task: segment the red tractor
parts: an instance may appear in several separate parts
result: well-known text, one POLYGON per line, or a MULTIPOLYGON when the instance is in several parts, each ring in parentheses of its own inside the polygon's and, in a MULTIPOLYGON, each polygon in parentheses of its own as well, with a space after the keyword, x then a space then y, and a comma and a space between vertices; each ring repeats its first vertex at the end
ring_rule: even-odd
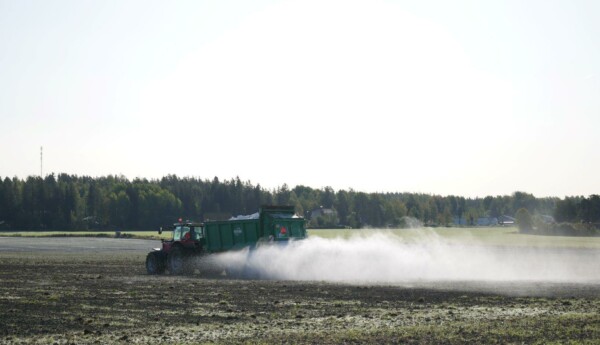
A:
MULTIPOLYGON (((172 274, 180 274, 188 272, 190 268, 189 262, 191 258, 204 254, 204 246, 203 225, 198 223, 175 223, 173 229, 173 237, 169 240, 162 240, 162 248, 156 248, 147 255, 146 262, 146 267, 148 274, 162 274, 167 270, 172 274)), ((162 234, 162 227, 159 233, 162 234)))

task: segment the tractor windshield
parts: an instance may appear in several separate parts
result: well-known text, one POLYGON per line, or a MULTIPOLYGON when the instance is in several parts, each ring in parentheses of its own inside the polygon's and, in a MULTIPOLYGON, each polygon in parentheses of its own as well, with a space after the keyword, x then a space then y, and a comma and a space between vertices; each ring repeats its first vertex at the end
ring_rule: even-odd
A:
POLYGON ((176 241, 188 240, 191 239, 195 241, 199 241, 203 236, 202 227, 198 226, 194 227, 194 226, 185 225, 183 226, 176 226, 173 232, 173 240, 176 241))
POLYGON ((182 236, 182 226, 176 226, 174 230, 173 231, 173 239, 174 241, 178 241, 181 240, 182 236))

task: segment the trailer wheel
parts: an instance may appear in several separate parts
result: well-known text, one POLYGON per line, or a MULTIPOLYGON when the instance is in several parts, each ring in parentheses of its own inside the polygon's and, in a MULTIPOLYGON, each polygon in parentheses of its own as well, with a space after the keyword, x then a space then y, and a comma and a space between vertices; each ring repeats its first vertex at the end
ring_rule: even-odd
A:
POLYGON ((187 269, 187 256, 183 248, 179 246, 175 246, 168 255, 167 264, 170 274, 175 275, 186 273, 187 269))
POLYGON ((160 274, 164 273, 165 269, 165 263, 164 256, 160 253, 155 251, 148 253, 146 260, 146 265, 147 273, 153 275, 160 274))

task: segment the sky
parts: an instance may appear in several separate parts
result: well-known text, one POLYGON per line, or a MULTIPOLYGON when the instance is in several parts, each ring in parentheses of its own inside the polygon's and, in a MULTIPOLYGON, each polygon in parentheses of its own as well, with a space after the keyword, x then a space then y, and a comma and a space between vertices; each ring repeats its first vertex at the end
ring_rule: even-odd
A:
POLYGON ((321 0, 195 1, 62 1, 0 0, 0 177, 40 175, 40 147, 43 147, 43 174, 62 173, 93 176, 120 175, 152 179, 171 174, 221 180, 238 177, 267 188, 301 185, 371 192, 411 192, 474 197, 526 191, 540 197, 600 194, 600 179, 600 5, 600 1, 442 1, 321 0))

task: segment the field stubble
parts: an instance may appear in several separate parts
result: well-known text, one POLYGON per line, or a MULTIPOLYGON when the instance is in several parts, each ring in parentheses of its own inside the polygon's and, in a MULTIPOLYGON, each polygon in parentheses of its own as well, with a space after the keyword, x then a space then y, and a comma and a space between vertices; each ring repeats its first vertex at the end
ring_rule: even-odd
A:
POLYGON ((486 283, 487 291, 470 282, 463 287, 460 282, 432 284, 364 285, 317 282, 231 280, 221 277, 206 278, 195 275, 180 277, 146 275, 143 268, 144 253, 98 253, 87 255, 15 252, 0 254, 0 343, 31 343, 47 344, 140 343, 325 343, 534 343, 565 342, 600 343, 600 288, 593 284, 547 284, 533 283, 525 293, 506 293, 513 290, 500 286, 496 292, 494 283, 486 283))

